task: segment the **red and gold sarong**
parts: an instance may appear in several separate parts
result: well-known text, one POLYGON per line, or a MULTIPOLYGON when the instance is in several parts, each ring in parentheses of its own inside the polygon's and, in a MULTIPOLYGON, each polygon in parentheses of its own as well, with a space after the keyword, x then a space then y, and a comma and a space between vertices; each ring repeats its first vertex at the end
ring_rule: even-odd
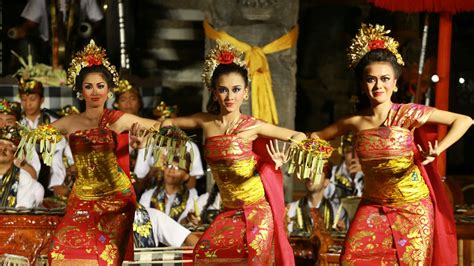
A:
POLYGON ((93 129, 74 132, 69 137, 71 148, 78 171, 78 175, 73 188, 69 197, 64 217, 56 229, 49 254, 50 265, 120 265, 124 259, 133 259, 133 241, 132 228, 136 203, 136 198, 128 174, 128 165, 121 163, 129 160, 122 154, 128 154, 128 143, 122 140, 128 140, 128 134, 117 135, 106 126, 116 121, 123 113, 116 111, 104 110, 103 116, 98 127, 93 129))
POLYGON ((349 229, 341 259, 342 265, 430 265, 433 260, 433 248, 436 220, 443 218, 434 215, 433 193, 428 180, 422 174, 423 170, 415 163, 413 130, 419 127, 425 123, 434 109, 429 107, 413 104, 393 104, 384 125, 378 128, 364 130, 357 132, 355 148, 361 163, 364 174, 364 191, 363 198, 349 229))

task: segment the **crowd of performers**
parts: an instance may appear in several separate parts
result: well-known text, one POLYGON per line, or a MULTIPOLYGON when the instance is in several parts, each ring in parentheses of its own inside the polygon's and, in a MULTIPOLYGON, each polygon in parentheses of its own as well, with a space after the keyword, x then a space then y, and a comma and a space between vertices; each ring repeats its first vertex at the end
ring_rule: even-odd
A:
POLYGON ((439 186, 440 180, 430 163, 464 134, 473 123, 470 117, 422 105, 393 103, 390 96, 397 91, 396 84, 404 62, 397 50, 398 44, 382 26, 363 25, 349 47, 349 64, 354 70, 361 92, 360 111, 309 135, 262 121, 240 112, 241 104, 249 99, 250 77, 241 53, 227 43, 220 43, 208 52, 203 69, 203 82, 210 95, 206 111, 185 117, 176 116, 173 108, 162 104, 156 108, 156 119, 140 118, 141 98, 138 90, 125 80, 121 80, 114 66, 109 63, 105 51, 92 41, 74 57, 67 72, 67 83, 85 106, 82 112, 70 106, 62 110, 60 119, 40 106, 44 100, 42 83, 32 75, 18 75, 21 105, 2 99, 0 103, 0 186, 2 207, 30 208, 58 204, 65 204, 65 213, 53 236, 49 256, 51 265, 119 265, 125 260, 133 260, 133 247, 194 245, 193 264, 268 265, 294 265, 294 258, 287 234, 310 231, 314 223, 321 221, 328 230, 348 230, 341 258, 342 265, 453 265, 456 261, 456 239, 452 210, 439 186), (203 154, 215 182, 210 192, 199 196, 194 186, 204 173, 198 147, 180 130, 202 128, 204 136, 203 154), (281 166, 287 163, 294 174, 304 180, 307 192, 304 197, 285 206, 281 166), (426 123, 444 124, 450 127, 445 138, 435 143, 415 140, 414 130, 426 123), (321 165, 327 160, 320 148, 330 149, 325 142, 343 136, 341 164, 331 167, 321 165), (354 217, 350 222, 347 213, 341 206, 341 197, 360 196, 362 200, 354 217), (182 225, 208 227, 199 238, 182 225), (316 209, 324 219, 314 222, 309 213, 311 209, 316 209), (114 110, 104 108, 106 101, 115 97, 114 110), (276 140, 289 143, 282 146, 276 140))

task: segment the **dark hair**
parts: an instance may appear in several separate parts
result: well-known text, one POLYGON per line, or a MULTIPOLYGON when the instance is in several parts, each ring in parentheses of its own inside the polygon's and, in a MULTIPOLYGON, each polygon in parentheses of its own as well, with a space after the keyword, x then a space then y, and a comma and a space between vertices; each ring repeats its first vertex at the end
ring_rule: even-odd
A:
MULTIPOLYGON (((377 49, 369 51, 365 56, 364 55, 356 66, 354 70, 355 72, 357 83, 360 84, 364 77, 364 72, 367 66, 373 63, 380 62, 384 62, 389 63, 392 67, 394 71, 395 77, 397 80, 400 76, 402 71, 402 67, 397 61, 397 59, 393 53, 386 49, 377 49)), ((360 87, 356 94, 359 101, 356 106, 357 109, 360 110, 367 108, 370 104, 368 97, 364 95, 360 87)))
POLYGON ((364 56, 362 58, 356 66, 355 69, 356 78, 360 81, 363 79, 364 72, 366 67, 370 64, 377 62, 386 62, 391 64, 393 69, 395 73, 395 78, 399 78, 401 74, 402 70, 402 66, 398 63, 396 58, 393 53, 386 49, 376 49, 370 51, 364 56))
POLYGON ((214 114, 220 114, 220 107, 218 102, 214 100, 213 94, 212 92, 216 89, 216 85, 219 78, 223 75, 233 73, 237 73, 241 75, 244 80, 246 88, 248 86, 248 70, 244 67, 242 67, 234 63, 229 64, 221 64, 217 66, 212 75, 211 80, 211 90, 208 101, 207 106, 207 112, 214 114))
POLYGON ((111 73, 102 65, 93 65, 95 66, 86 67, 82 68, 79 74, 76 78, 76 80, 74 90, 78 92, 81 92, 82 86, 83 81, 87 74, 92 73, 100 73, 106 82, 109 88, 109 90, 112 90, 115 86, 111 73))

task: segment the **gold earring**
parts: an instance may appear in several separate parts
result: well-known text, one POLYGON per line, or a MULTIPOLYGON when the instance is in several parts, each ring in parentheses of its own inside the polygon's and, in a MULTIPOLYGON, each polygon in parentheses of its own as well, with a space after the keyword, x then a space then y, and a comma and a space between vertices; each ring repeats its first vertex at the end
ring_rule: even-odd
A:
POLYGON ((247 93, 244 97, 244 100, 248 100, 249 99, 249 95, 247 93))
POLYGON ((111 91, 109 91, 108 94, 108 99, 112 99, 114 97, 114 93, 111 91))
POLYGON ((393 90, 395 92, 399 91, 398 90, 398 87, 396 85, 393 90))

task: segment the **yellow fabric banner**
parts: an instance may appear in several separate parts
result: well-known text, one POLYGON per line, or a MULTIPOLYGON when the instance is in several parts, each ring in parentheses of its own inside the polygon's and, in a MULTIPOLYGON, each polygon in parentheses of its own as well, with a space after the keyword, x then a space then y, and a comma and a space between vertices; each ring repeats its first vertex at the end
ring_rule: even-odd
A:
POLYGON ((291 31, 272 42, 262 47, 264 48, 252 46, 233 37, 225 32, 215 30, 208 22, 207 17, 204 21, 204 28, 206 36, 211 39, 225 41, 233 45, 238 49, 245 53, 245 61, 249 69, 251 79, 252 115, 269 123, 278 124, 279 122, 275 101, 272 88, 271 74, 266 55, 288 49, 294 47, 297 41, 299 27, 296 25, 291 31))

